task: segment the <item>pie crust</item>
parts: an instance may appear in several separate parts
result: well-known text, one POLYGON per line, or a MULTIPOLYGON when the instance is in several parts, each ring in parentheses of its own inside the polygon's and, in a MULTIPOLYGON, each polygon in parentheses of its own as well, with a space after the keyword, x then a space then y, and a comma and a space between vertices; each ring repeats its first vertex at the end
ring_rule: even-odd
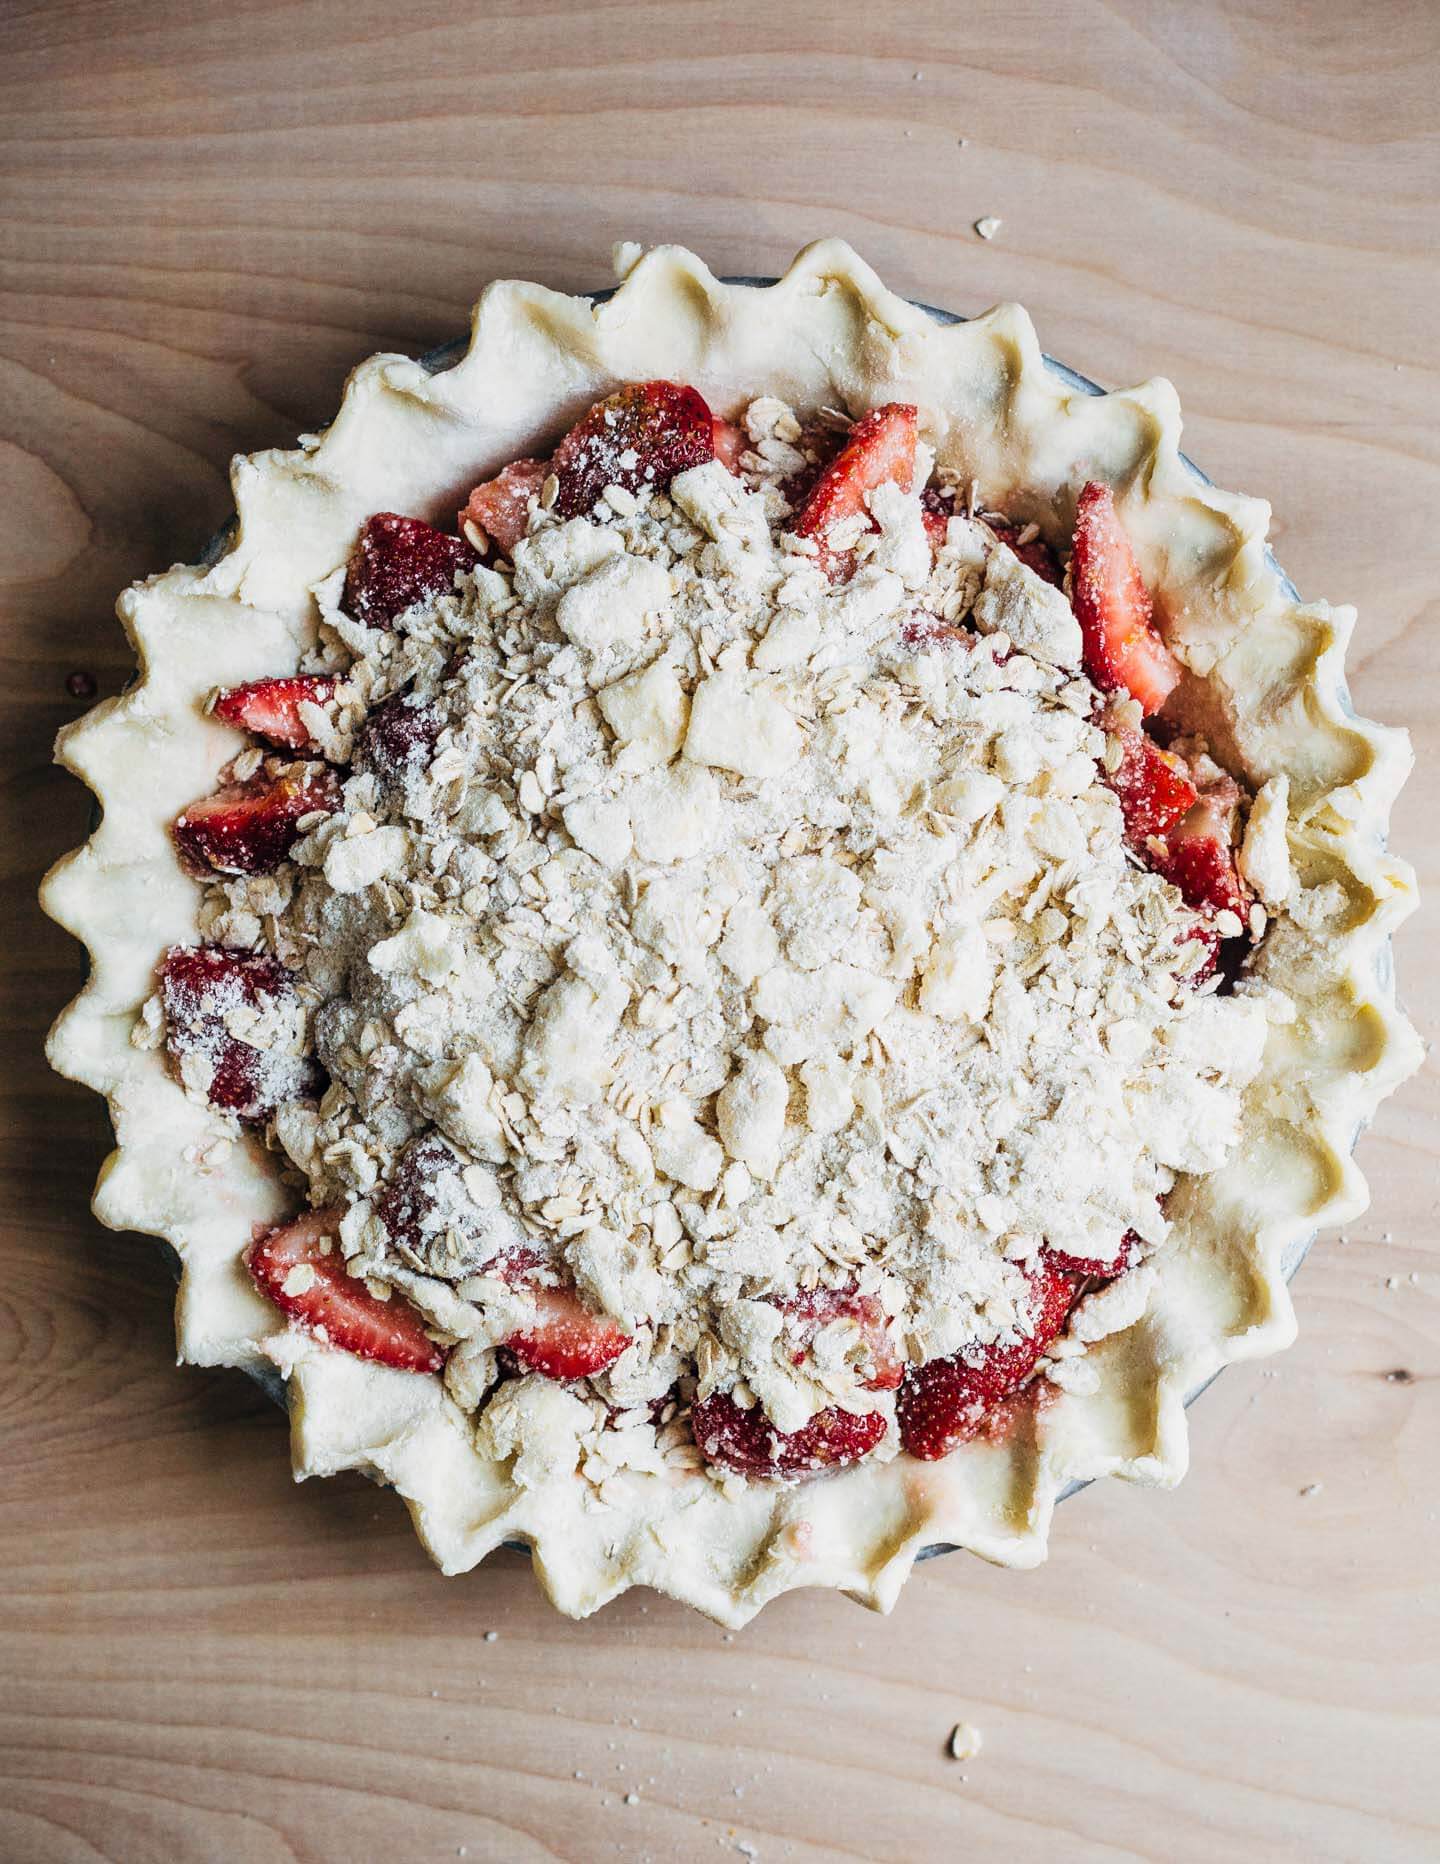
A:
POLYGON ((1287 1346, 1296 1326, 1283 1272, 1318 1226, 1353 1219, 1367 1200, 1350 1152, 1377 1105, 1418 1063, 1421 1045, 1395 1004, 1389 935, 1416 903, 1412 870, 1384 850, 1388 812, 1412 761, 1406 733, 1356 718, 1343 679, 1354 609, 1298 601, 1267 550, 1268 504, 1212 487, 1179 454, 1180 408, 1169 382, 1089 396, 1046 364, 1027 314, 1012 304, 949 327, 897 296, 841 241, 812 244, 772 287, 724 284, 684 248, 623 249, 623 284, 602 304, 514 280, 490 284, 476 308, 468 351, 442 374, 400 355, 375 355, 354 371, 333 425, 296 448, 236 458, 232 476, 238 520, 227 550, 210 567, 177 567, 125 592, 117 608, 140 662, 137 682, 61 732, 56 755, 101 801, 101 826, 45 878, 44 909, 88 947, 91 976, 49 1037, 52 1065, 107 1096, 117 1143, 99 1178, 93 1207, 104 1224, 165 1237, 181 1257, 176 1329, 181 1360, 287 1378, 296 1478, 356 1468, 397 1488, 442 1570, 464 1572, 502 1542, 529 1544, 542 1586, 561 1611, 582 1616, 633 1585, 648 1585, 737 1626, 780 1591, 820 1584, 887 1611, 921 1551, 953 1545, 1018 1568, 1043 1559, 1054 1500, 1072 1486, 1105 1474, 1170 1487, 1187 1466, 1186 1398, 1226 1363, 1287 1346), (177 863, 168 824, 214 782, 234 743, 203 711, 212 689, 296 668, 317 627, 313 588, 346 561, 361 524, 376 510, 448 514, 478 479, 533 451, 620 382, 659 376, 693 384, 721 415, 768 391, 801 408, 915 402, 938 458, 1063 548, 1081 483, 1109 480, 1170 642, 1187 666, 1177 709, 1251 788, 1287 775, 1294 892, 1256 957, 1256 971, 1296 1001, 1296 1020, 1271 1029, 1261 1073, 1245 1093, 1241 1141, 1218 1172, 1181 1181, 1168 1204, 1171 1234, 1143 1317, 1089 1349, 1098 1388, 1056 1391, 1029 1431, 920 1463, 905 1455, 792 1487, 646 1479, 625 1504, 587 1505, 578 1478, 520 1487, 505 1463, 485 1459, 441 1382, 352 1358, 286 1326, 240 1263, 253 1232, 294 1208, 271 1155, 254 1137, 219 1146, 231 1124, 186 1095, 157 1050, 132 1047, 130 1034, 164 948, 196 939, 199 888, 177 863))

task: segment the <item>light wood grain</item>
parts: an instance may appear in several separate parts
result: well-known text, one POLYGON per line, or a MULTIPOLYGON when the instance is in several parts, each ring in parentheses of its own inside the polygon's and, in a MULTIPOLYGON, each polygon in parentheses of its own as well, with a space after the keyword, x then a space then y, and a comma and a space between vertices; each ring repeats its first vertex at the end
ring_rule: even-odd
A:
MULTIPOLYGON (((722 272, 771 272, 819 232, 848 235, 896 287, 964 311, 1019 296, 1052 352, 1108 383, 1161 371, 1181 388, 1191 450, 1222 483, 1271 496, 1280 551, 1302 588, 1361 604, 1353 687, 1362 708, 1414 728, 1423 759, 1394 832, 1439 901, 1435 711, 1440 707, 1440 440, 1436 96, 1440 14, 1428 0, 984 5, 496 3, 422 12, 384 0, 13 3, 0 11, 0 599, 5 1098, 0 1387, 7 1508, 0 1526, 0 1856, 9 1863, 486 1859, 1417 1859, 1440 1854, 1437 1105, 1433 1071, 1404 1091, 1361 1146, 1375 1205, 1347 1243, 1322 1240, 1298 1284, 1302 1342, 1279 1363, 1231 1369, 1194 1412, 1194 1474, 1170 1497, 1104 1485, 1064 1505, 1049 1567, 1022 1577, 951 1557, 918 1572, 889 1622, 830 1597, 788 1597, 733 1640, 680 1608, 631 1596, 580 1628, 553 1616, 515 1555, 452 1583, 429 1570, 394 1499, 352 1479, 293 1489, 281 1420, 240 1376, 173 1370, 167 1274, 149 1244, 100 1232, 86 1208, 106 1129, 95 1100, 43 1070, 43 1027, 79 980, 79 957, 32 903, 41 868, 83 834, 89 799, 47 761, 74 667, 115 691, 130 665, 109 605, 125 580, 195 552, 227 508, 226 459, 324 420, 351 363, 379 345, 419 350, 459 332, 476 289, 499 273, 581 288, 605 282, 611 240, 683 238, 722 272), (962 1765, 943 1753, 957 1718, 984 1730, 983 1754, 962 1765), (970 230, 987 213, 1005 223, 989 245, 970 230)), ((1432 1029, 1439 1004, 1433 911, 1406 928, 1398 953, 1410 1007, 1432 1029)))

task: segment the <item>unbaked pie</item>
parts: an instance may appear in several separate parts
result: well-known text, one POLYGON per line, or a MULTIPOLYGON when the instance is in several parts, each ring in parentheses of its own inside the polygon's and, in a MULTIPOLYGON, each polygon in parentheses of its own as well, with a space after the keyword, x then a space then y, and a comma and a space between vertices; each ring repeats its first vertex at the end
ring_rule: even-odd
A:
POLYGON ((1283 1346, 1294 1328, 1281 1264, 1311 1230, 1360 1208, 1355 1131, 1417 1057, 1388 975, 1388 933, 1414 900, 1410 873, 1382 849, 1407 742, 1350 714, 1340 668, 1352 613, 1297 602, 1265 551, 1266 506, 1214 490, 1178 454, 1179 413, 1168 385, 1090 397, 1051 372, 1014 306, 950 328, 890 294, 846 246, 821 243, 771 288, 725 285, 680 249, 624 254, 625 282, 605 304, 505 282, 484 293, 467 355, 441 374, 392 355, 362 365, 326 434, 235 463, 236 533, 212 567, 172 569, 121 598, 143 677, 62 735, 59 755, 102 799, 101 828, 46 881, 46 907, 90 946, 92 978, 52 1035, 54 1065, 108 1094, 118 1140, 95 1197, 102 1221, 165 1235, 180 1253, 179 1348, 187 1361, 279 1369, 288 1383, 297 1475, 359 1467, 395 1485, 445 1571, 519 1540, 561 1609, 580 1614, 638 1582, 737 1624, 789 1586, 827 1584, 886 1608, 922 1548, 952 1543, 1017 1566, 1040 1559, 1056 1494, 1102 1472, 1168 1484, 1185 1466, 1184 1396, 1225 1361, 1283 1346))

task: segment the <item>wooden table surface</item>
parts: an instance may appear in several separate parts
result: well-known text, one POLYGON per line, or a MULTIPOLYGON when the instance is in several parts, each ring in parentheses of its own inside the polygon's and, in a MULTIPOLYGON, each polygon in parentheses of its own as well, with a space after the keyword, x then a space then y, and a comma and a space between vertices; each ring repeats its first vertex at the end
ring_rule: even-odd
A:
MULTIPOLYGON (((1399 807, 1394 837, 1440 902, 1436 710, 1440 705, 1440 282, 1436 116, 1440 15, 1432 0, 1127 0, 961 5, 506 1, 427 12, 381 0, 12 0, 0 10, 0 582, 6 1064, 0 1324, 0 1859, 32 1861, 539 1859, 1419 1859, 1440 1856, 1440 1602, 1436 1490, 1440 1373, 1436 1083, 1430 1070, 1390 1104, 1360 1149, 1375 1201, 1347 1238, 1323 1238, 1298 1283, 1301 1343, 1280 1362, 1231 1369, 1193 1413, 1194 1473, 1173 1496, 1105 1484, 1064 1505, 1047 1568, 1017 1576, 957 1555, 919 1569, 889 1621, 830 1596, 790 1595, 736 1637, 669 1603, 633 1594, 582 1626, 553 1615, 517 1555, 450 1582, 428 1568, 397 1501, 356 1479, 292 1487, 282 1419, 241 1376, 173 1369, 167 1273, 149 1243, 101 1231, 86 1206, 107 1133, 97 1102, 44 1070, 43 1030, 81 977, 78 953, 33 903, 42 868, 83 834, 90 799, 48 762, 75 670, 116 691, 131 665, 110 604, 126 580, 196 552, 227 509, 226 459, 324 421, 350 365, 377 346, 422 349, 462 331, 473 294, 498 273, 582 289, 606 282, 612 240, 685 240, 721 272, 773 272, 808 238, 838 230, 903 291, 969 312, 1011 295, 1029 304, 1049 350, 1110 384, 1164 372, 1184 397, 1189 450, 1223 483, 1271 497, 1279 551, 1302 588, 1361 606, 1352 682, 1361 708, 1414 729, 1422 762, 1399 807), (964 1764, 944 1753, 957 1720, 982 1730, 984 1751, 964 1764)), ((1440 1010, 1433 909, 1399 939, 1405 994, 1423 1028, 1440 1010)))

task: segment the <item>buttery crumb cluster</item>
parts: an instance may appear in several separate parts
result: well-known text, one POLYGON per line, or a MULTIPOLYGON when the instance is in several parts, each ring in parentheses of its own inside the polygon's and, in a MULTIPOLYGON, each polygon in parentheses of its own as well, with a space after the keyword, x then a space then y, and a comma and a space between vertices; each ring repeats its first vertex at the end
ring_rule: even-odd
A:
MULTIPOLYGON (((319 1207, 343 1210, 337 1233, 350 1272, 409 1298, 448 1352, 445 1382, 495 1455, 561 1458, 603 1422, 633 1468, 694 1459, 682 1408, 721 1392, 789 1434, 827 1410, 894 1415, 865 1313, 881 1316, 898 1362, 914 1366, 1025 1333, 1037 1255, 1110 1263, 1130 1232, 1129 1273, 1082 1300, 1047 1366, 1057 1382, 1083 1386, 1082 1347, 1142 1312, 1176 1174, 1213 1170, 1236 1140, 1241 1091, 1258 1070, 1274 993, 1218 993, 1205 921, 1127 849, 1108 745, 1071 603, 999 537, 962 488, 936 550, 916 489, 883 483, 831 548, 855 553, 848 581, 828 578, 782 490, 807 464, 796 414, 769 396, 749 406, 737 472, 715 459, 678 473, 663 493, 609 487, 585 517, 560 515, 551 478, 529 496, 528 536, 381 630, 340 611, 342 574, 322 589, 321 668, 335 684, 301 713, 313 743, 344 774, 339 806, 306 829, 276 872, 210 882, 200 930, 219 946, 265 952, 297 978, 296 1013, 237 1000, 246 1043, 319 1058, 330 1080, 322 1099, 282 1104, 271 1129, 319 1207), (500 1344, 524 1328, 546 1280, 571 1286, 630 1343, 587 1384, 508 1376, 500 1344)), ((1280 827, 1255 817, 1254 864, 1284 859, 1280 827)), ((198 1053, 186 1085, 206 1092, 198 1053)))

